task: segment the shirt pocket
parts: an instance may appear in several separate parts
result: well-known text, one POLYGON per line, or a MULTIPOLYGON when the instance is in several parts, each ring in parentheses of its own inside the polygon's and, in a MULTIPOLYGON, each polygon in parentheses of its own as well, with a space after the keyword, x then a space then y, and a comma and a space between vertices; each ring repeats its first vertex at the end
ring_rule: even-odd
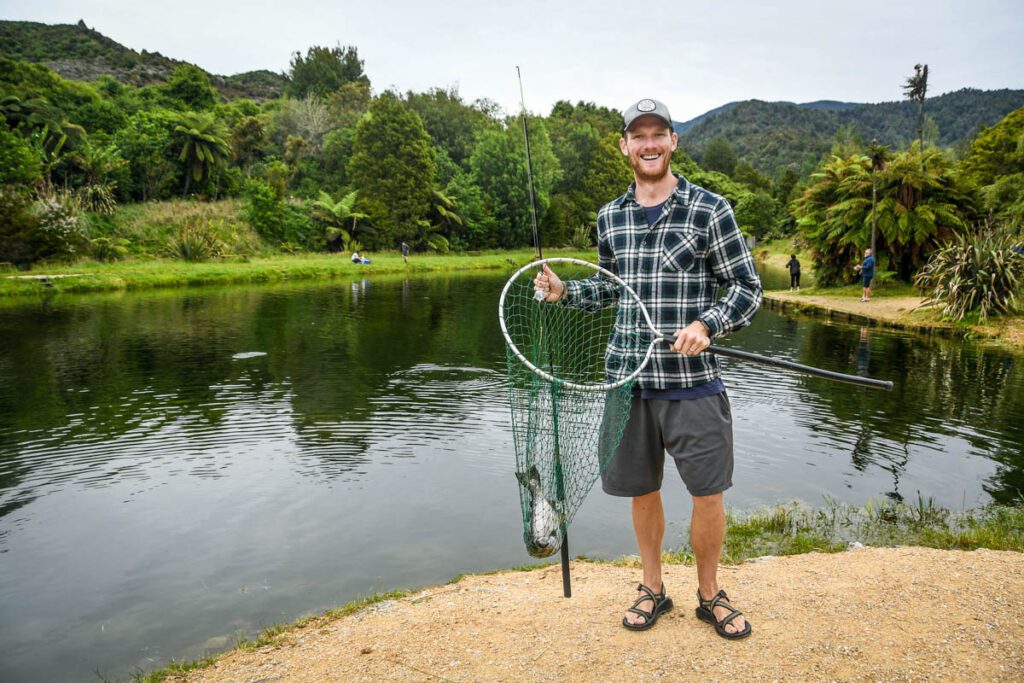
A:
POLYGON ((661 259, 661 267, 663 271, 681 273, 692 271, 697 261, 703 254, 703 244, 699 233, 686 231, 670 231, 665 236, 663 241, 661 259))

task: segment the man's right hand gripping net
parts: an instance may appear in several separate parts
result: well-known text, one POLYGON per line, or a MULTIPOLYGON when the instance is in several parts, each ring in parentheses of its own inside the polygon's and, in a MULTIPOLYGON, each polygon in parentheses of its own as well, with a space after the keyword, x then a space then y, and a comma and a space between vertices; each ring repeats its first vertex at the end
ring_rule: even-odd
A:
POLYGON ((635 371, 643 360, 647 344, 641 344, 638 308, 622 287, 591 264, 554 258, 548 264, 563 281, 576 280, 573 291, 586 293, 557 302, 537 301, 533 280, 540 268, 532 265, 517 272, 507 283, 498 310, 505 337, 510 401, 525 543, 531 556, 546 557, 559 550, 567 528, 594 483, 616 450, 628 419, 635 371))

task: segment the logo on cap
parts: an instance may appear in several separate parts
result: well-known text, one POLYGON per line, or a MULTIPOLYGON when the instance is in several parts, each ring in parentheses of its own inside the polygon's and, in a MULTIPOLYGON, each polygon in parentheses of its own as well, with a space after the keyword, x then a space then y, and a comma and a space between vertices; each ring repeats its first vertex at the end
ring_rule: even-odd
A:
POLYGON ((650 112, 656 110, 656 104, 653 100, 649 99, 644 99, 637 103, 636 107, 639 111, 646 112, 650 112))

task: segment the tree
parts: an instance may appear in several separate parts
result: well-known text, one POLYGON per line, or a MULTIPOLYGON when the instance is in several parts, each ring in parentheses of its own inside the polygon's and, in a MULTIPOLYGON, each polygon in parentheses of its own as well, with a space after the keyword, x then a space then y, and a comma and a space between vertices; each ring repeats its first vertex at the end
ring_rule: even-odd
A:
POLYGON ((79 197, 84 209, 101 213, 113 213, 116 205, 113 195, 116 182, 109 180, 109 176, 128 163, 120 154, 116 146, 98 146, 87 140, 83 146, 70 155, 74 162, 85 174, 84 184, 79 190, 79 197))
POLYGON ((882 176, 881 198, 878 203, 878 229, 897 261, 896 266, 900 279, 910 282, 915 269, 927 259, 926 249, 937 239, 948 239, 957 231, 965 228, 972 212, 970 199, 955 177, 950 159, 938 149, 931 148, 926 151, 910 150, 893 156, 882 176))
MULTIPOLYGON (((505 248, 532 245, 532 227, 526 159, 521 126, 513 119, 512 125, 500 130, 487 130, 481 134, 470 160, 473 181, 489 199, 493 214, 500 229, 497 235, 497 246, 505 248)), ((538 220, 542 220, 550 203, 551 191, 560 175, 558 160, 552 151, 551 141, 542 120, 534 118, 529 124, 535 199, 537 204, 538 220)))
POLYGON ((701 161, 702 167, 708 170, 720 172, 730 176, 733 174, 738 160, 735 152, 729 142, 722 137, 718 137, 709 142, 704 151, 701 161))
POLYGON ((38 153, 23 137, 12 132, 4 122, 0 121, 0 189, 7 185, 17 186, 23 190, 27 190, 42 180, 42 163, 38 153))
POLYGON ((175 68, 164 87, 168 96, 183 103, 188 108, 194 110, 207 110, 213 107, 220 98, 217 92, 210 83, 208 75, 201 69, 191 64, 184 64, 175 68))
POLYGON ((177 121, 176 116, 166 110, 138 111, 130 117, 125 126, 118 130, 111 140, 120 151, 121 156, 128 161, 128 172, 123 177, 119 189, 120 194, 144 201, 163 197, 170 192, 175 179, 175 167, 171 160, 176 151, 172 149, 174 144, 173 133, 177 121))
POLYGON ((290 64, 289 81, 285 91, 294 98, 303 99, 311 95, 324 98, 337 90, 347 83, 359 81, 369 85, 369 78, 363 73, 363 61, 359 59, 357 47, 353 46, 339 47, 332 48, 313 46, 308 49, 304 58, 299 51, 294 53, 290 64))
POLYGON ((465 168, 479 132, 496 124, 486 113, 463 102, 456 88, 447 89, 435 88, 423 93, 408 92, 406 99, 410 107, 419 114, 427 131, 437 147, 445 151, 453 162, 465 168))
POLYGON ((186 163, 185 184, 182 196, 187 196, 192 180, 199 182, 208 177, 213 170, 224 165, 232 152, 227 141, 227 129, 210 113, 183 112, 177 115, 174 130, 180 137, 182 144, 178 159, 186 163))
POLYGON ((907 99, 918 103, 918 133, 919 145, 922 151, 924 146, 924 108, 927 90, 928 70, 928 65, 915 64, 915 75, 907 78, 903 90, 907 99))
POLYGON ((858 250, 870 240, 870 226, 865 226, 865 220, 870 221, 870 158, 859 154, 848 157, 833 156, 822 164, 810 177, 805 193, 793 202, 793 210, 801 236, 811 246, 815 265, 815 279, 820 286, 827 286, 848 280, 851 276, 849 265, 857 256, 858 250))
POLYGON ((376 99, 365 117, 357 124, 351 159, 348 165, 348 176, 353 188, 358 190, 364 208, 377 231, 373 246, 396 245, 399 241, 413 239, 419 231, 419 221, 426 218, 430 210, 434 188, 435 162, 428 135, 419 117, 395 93, 388 91, 376 99))
POLYGON ((327 233, 327 243, 332 243, 341 238, 346 251, 349 243, 356 240, 356 229, 358 220, 368 218, 367 214, 356 211, 355 206, 359 191, 353 190, 341 199, 336 201, 326 192, 320 191, 319 199, 313 202, 312 206, 317 217, 328 226, 327 233), (351 227, 347 226, 351 219, 351 227))
POLYGON ((458 169, 445 189, 445 194, 451 198, 459 208, 462 223, 454 226, 450 240, 451 246, 457 250, 474 249, 496 246, 498 224, 493 212, 493 201, 473 182, 472 174, 458 169))
POLYGON ((265 129, 262 122, 256 116, 247 116, 236 123, 232 130, 232 146, 235 158, 247 176, 251 174, 252 163, 261 155, 260 147, 265 138, 265 129))
POLYGON ((1002 121, 980 133, 971 143, 961 167, 962 174, 967 181, 979 187, 984 209, 995 218, 1017 228, 1024 226, 1024 107, 1007 115, 1002 121))

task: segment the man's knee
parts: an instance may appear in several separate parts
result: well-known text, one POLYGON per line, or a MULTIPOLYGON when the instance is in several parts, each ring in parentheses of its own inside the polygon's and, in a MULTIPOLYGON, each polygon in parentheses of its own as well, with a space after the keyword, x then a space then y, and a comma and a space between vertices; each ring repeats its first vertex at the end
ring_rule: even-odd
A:
POLYGON ((724 493, 719 493, 703 496, 692 496, 694 508, 701 511, 706 510, 711 510, 720 508, 724 508, 724 493))

